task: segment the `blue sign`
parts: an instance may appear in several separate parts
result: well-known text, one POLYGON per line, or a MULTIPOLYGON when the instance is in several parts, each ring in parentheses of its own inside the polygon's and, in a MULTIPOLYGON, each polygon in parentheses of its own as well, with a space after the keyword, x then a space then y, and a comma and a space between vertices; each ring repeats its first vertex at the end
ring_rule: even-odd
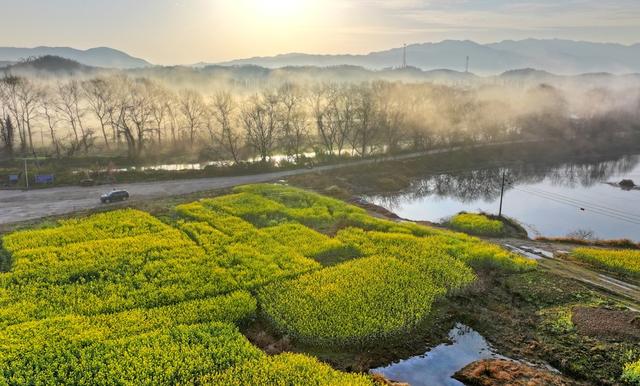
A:
POLYGON ((48 175, 36 175, 35 178, 35 183, 38 184, 53 184, 54 180, 54 175, 50 174, 46 174, 48 175))
POLYGON ((12 183, 17 183, 19 180, 19 175, 9 175, 9 182, 12 183))

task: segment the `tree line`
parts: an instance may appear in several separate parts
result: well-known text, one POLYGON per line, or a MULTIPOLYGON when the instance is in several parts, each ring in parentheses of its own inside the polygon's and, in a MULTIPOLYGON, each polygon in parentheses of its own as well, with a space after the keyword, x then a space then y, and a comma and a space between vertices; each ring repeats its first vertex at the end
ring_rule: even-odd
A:
POLYGON ((183 152, 202 152, 237 163, 252 157, 266 162, 277 151, 298 162, 308 150, 338 157, 345 153, 362 157, 379 152, 393 153, 408 149, 419 150, 439 146, 529 138, 552 137, 569 139, 582 136, 595 137, 615 131, 638 132, 637 110, 605 110, 595 114, 590 107, 577 117, 568 97, 561 89, 548 85, 541 85, 517 92, 509 89, 464 88, 424 83, 409 84, 383 81, 357 83, 341 82, 297 83, 287 82, 254 90, 231 88, 215 90, 176 89, 158 79, 120 74, 101 75, 85 79, 66 79, 48 80, 7 74, 0 81, 0 146, 7 155, 43 155, 60 158, 97 154, 126 154, 133 159, 164 151, 183 152))

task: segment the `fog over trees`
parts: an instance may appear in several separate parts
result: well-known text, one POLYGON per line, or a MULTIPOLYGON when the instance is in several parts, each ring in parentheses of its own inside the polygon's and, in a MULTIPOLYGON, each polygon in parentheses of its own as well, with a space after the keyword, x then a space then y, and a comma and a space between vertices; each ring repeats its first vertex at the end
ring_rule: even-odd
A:
POLYGON ((305 153, 367 157, 374 153, 390 153, 464 144, 545 138, 573 141, 611 140, 617 138, 638 138, 640 131, 640 100, 637 86, 606 88, 584 85, 578 88, 544 83, 520 85, 474 83, 460 84, 440 84, 425 82, 338 80, 283 76, 273 81, 258 84, 227 79, 216 79, 196 85, 143 72, 108 71, 68 76, 46 76, 6 73, 0 80, 0 150, 5 157, 32 155, 60 158, 92 155, 123 156, 139 160, 150 154, 187 154, 237 163, 253 158, 266 162, 275 154, 284 154, 292 161, 300 161, 305 153))

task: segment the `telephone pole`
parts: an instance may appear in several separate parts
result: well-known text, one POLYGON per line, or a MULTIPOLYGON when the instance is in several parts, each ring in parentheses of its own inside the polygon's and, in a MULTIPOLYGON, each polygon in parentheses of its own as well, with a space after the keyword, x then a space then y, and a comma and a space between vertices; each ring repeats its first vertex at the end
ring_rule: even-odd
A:
POLYGON ((501 192, 500 197, 499 217, 502 217, 503 200, 504 194, 505 185, 506 177, 506 170, 503 169, 502 176, 501 192))
POLYGON ((465 73, 469 73, 469 65, 470 57, 468 56, 466 56, 466 62, 465 73))
POLYGON ((25 177, 26 190, 29 190, 29 182, 28 173, 27 164, 27 160, 25 157, 24 161, 24 165, 25 177))

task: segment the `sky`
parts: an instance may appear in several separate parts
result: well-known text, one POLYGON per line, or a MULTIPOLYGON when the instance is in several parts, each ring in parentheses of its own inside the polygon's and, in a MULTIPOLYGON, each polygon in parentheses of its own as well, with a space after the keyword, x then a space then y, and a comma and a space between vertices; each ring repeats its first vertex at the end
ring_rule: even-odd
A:
POLYGON ((216 62, 233 59, 293 52, 337 54, 342 53, 366 53, 414 43, 435 42, 447 39, 467 39, 482 43, 513 39, 536 38, 555 38, 631 44, 640 42, 640 0, 327 0, 0 0, 3 17, 0 23, 0 46, 27 47, 41 46, 67 46, 83 49, 101 46, 116 48, 156 64, 190 64, 200 62, 216 62))

